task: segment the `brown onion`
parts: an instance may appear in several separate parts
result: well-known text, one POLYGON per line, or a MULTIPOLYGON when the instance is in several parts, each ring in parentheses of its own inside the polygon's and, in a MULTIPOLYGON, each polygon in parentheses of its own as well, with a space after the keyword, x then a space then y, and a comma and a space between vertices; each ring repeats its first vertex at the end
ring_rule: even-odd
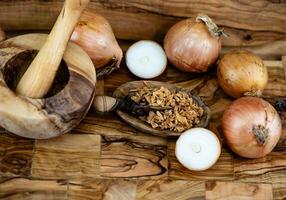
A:
POLYGON ((107 20, 103 16, 96 14, 92 12, 84 11, 71 37, 71 40, 76 43, 84 49, 88 54, 91 58, 96 68, 97 69, 101 67, 105 66, 109 64, 114 64, 118 69, 123 56, 123 53, 117 42, 111 27, 107 20))
POLYGON ((219 29, 216 25, 208 16, 204 15, 200 15, 195 19, 186 19, 179 22, 174 25, 170 29, 167 33, 164 39, 164 48, 167 56, 169 60, 174 66, 183 71, 190 72, 203 72, 207 71, 210 66, 215 63, 220 53, 221 47, 221 41, 220 36, 224 34, 223 29, 219 29))
POLYGON ((5 40, 6 36, 4 31, 2 31, 4 30, 0 28, 0 42, 5 40))
POLYGON ((257 158, 262 157, 271 152, 277 143, 280 137, 282 129, 281 122, 280 118, 278 114, 271 104, 264 100, 260 98, 254 97, 243 97, 234 101, 226 111, 224 112, 222 120, 222 129, 227 143, 230 148, 237 154, 243 157, 250 158, 257 158))
POLYGON ((260 96, 267 84, 268 78, 268 73, 267 68, 263 62, 263 60, 250 52, 246 51, 239 50, 239 51, 235 50, 225 54, 220 60, 218 66, 217 71, 217 75, 219 83, 223 90, 229 95, 233 97, 250 96, 260 96))

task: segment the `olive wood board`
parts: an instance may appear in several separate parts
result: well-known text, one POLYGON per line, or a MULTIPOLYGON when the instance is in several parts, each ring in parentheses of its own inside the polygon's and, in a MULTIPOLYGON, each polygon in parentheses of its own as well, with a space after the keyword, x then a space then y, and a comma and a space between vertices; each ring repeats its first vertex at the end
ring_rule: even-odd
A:
MULTIPOLYGON (((286 6, 285 0, 271 0, 245 1, 235 0, 231 1, 219 0, 214 1, 180 0, 123 0, 91 0, 88 6, 88 9, 104 16, 110 23, 118 39, 136 40, 145 39, 158 40, 162 41, 167 31, 173 24, 182 19, 190 17, 194 17, 199 13, 204 13, 208 15, 220 26, 225 28, 230 37, 222 39, 223 46, 248 46, 268 44, 278 40, 285 40, 286 6)), ((52 26, 62 7, 63 1, 61 0, 46 1, 40 0, 11 0, 7 1, 0 1, 0 23, 5 30, 13 30, 17 31, 22 30, 49 30, 52 26)), ((281 45, 280 48, 274 48, 271 56, 278 57, 274 54, 281 54, 281 50, 286 48, 281 45)))
MULTIPOLYGON (((71 132, 56 138, 45 140, 39 140, 27 139, 16 136, 2 129, 0 131, 0 199, 123 199, 165 199, 169 200, 178 199, 251 199, 266 200, 273 199, 281 200, 286 198, 286 113, 280 113, 283 125, 283 134, 273 152, 263 158, 255 159, 244 159, 232 153, 227 147, 221 134, 220 121, 223 112, 233 100, 226 95, 219 87, 215 75, 215 68, 207 74, 198 75, 182 73, 168 65, 167 70, 155 80, 171 83, 191 90, 205 101, 211 111, 210 129, 216 133, 222 144, 222 153, 217 163, 211 168, 205 171, 197 172, 186 170, 176 159, 174 155, 175 140, 171 139, 153 136, 134 129, 126 123, 115 113, 100 116, 92 108, 85 119, 71 132)), ((286 97, 286 60, 284 56, 282 60, 264 60, 269 70, 269 82, 263 94, 264 98, 272 103, 277 98, 286 97)), ((137 80, 127 69, 123 64, 121 69, 106 78, 97 81, 97 95, 111 95, 117 87, 127 82, 137 80)))

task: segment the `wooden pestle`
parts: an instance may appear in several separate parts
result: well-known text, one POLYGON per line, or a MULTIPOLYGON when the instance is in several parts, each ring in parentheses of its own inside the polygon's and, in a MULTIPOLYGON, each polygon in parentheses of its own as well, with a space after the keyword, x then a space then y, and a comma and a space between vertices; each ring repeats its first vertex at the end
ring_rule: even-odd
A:
POLYGON ((46 95, 50 88, 52 84, 61 61, 67 45, 71 35, 79 19, 82 12, 88 4, 90 0, 66 0, 64 5, 58 18, 45 43, 38 53, 37 55, 17 85, 16 92, 22 95, 27 96, 33 98, 41 98, 46 95))

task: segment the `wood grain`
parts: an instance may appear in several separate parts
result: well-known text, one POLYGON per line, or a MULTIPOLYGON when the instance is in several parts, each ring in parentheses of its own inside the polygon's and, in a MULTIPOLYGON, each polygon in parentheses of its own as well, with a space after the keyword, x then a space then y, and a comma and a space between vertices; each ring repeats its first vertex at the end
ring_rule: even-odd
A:
POLYGON ((233 46, 231 47, 226 47, 222 48, 221 54, 223 54, 227 52, 228 51, 235 49, 242 49, 250 51, 258 55, 263 59, 267 59, 280 60, 281 58, 281 56, 286 55, 286 49, 285 44, 286 46, 286 41, 284 40, 276 40, 278 41, 274 41, 263 44, 258 45, 254 46, 243 46, 237 47, 233 46))
POLYGON ((73 200, 134 200, 135 198, 137 183, 136 181, 128 180, 117 180, 97 179, 83 179, 79 180, 72 180, 69 182, 68 199, 73 200))
POLYGON ((286 179, 286 152, 272 152, 265 157, 257 159, 246 159, 238 157, 234 159, 234 175, 236 180, 245 181, 260 182, 271 183, 275 183, 274 178, 274 177, 279 175, 282 179, 286 179))
MULTIPOLYGON (((283 124, 283 134, 273 153, 264 158, 252 160, 240 158, 229 151, 225 145, 220 159, 214 167, 206 171, 200 172, 189 171, 181 166, 176 159, 174 153, 175 141, 154 137, 136 130, 125 123, 114 113, 107 115, 99 115, 92 108, 87 116, 77 128, 70 134, 51 140, 36 140, 33 157, 33 140, 22 139, 8 134, 2 135, 6 131, 0 130, 0 199, 107 199, 161 199, 172 200, 176 198, 186 199, 225 198, 227 194, 231 194, 228 199, 238 199, 242 196, 249 199, 254 199, 262 194, 267 197, 279 200, 286 199, 286 171, 285 167, 286 121, 286 113, 280 113, 283 124), (14 166, 14 161, 7 163, 11 158, 25 160, 25 164, 19 161, 14 166)), ((178 71, 169 65, 167 70, 158 80, 170 82, 180 87, 185 87, 202 96, 211 109, 212 115, 210 127, 219 137, 223 144, 223 136, 220 127, 220 119, 223 112, 233 100, 222 92, 215 78, 215 67, 207 74, 198 75, 183 73, 178 71)), ((267 88, 264 92, 264 98, 272 103, 278 97, 286 97, 285 68, 280 60, 264 61, 268 67, 270 78, 267 88)), ((128 81, 139 80, 128 71, 124 64, 121 69, 98 83, 99 87, 98 94, 104 95, 111 94, 115 88, 128 81)), ((44 1, 41 6, 57 4, 57 1, 44 1)), ((122 44, 124 49, 128 48, 131 42, 122 44)), ((148 13, 150 20, 153 15, 148 13)), ((50 7, 54 11, 57 7, 50 7)))
POLYGON ((169 177, 170 179, 197 180, 233 180, 234 178, 233 174, 234 170, 233 161, 233 156, 230 152, 230 151, 226 149, 222 149, 222 152, 219 159, 218 160, 215 165, 207 170, 203 171, 193 171, 189 170, 181 165, 178 161, 175 156, 175 141, 168 141, 168 147, 169 177))
POLYGON ((96 86, 96 95, 95 93, 96 97, 98 95, 103 95, 104 93, 104 79, 97 79, 96 86))
POLYGON ((0 199, 11 200, 21 199, 25 200, 34 199, 56 200, 60 200, 67 199, 67 186, 68 188, 66 181, 62 180, 42 180, 38 179, 18 178, 12 178, 8 179, 4 179, 0 180, 0 199))
POLYGON ((105 177, 130 178, 159 178, 166 177, 168 168, 167 151, 167 140, 158 137, 146 136, 130 136, 126 137, 114 136, 103 136, 102 139, 101 162, 100 173, 101 177, 105 177))
POLYGON ((278 143, 275 147, 274 150, 278 152, 283 152, 285 151, 286 141, 286 113, 284 112, 280 112, 280 114, 279 112, 282 124, 282 133, 280 139, 278 143))
MULTIPOLYGON (((161 40, 166 32, 174 23, 183 18, 196 16, 199 13, 205 13, 211 16, 218 25, 226 27, 231 36, 231 39, 224 40, 224 44, 232 46, 251 45, 255 45, 279 39, 285 39, 285 25, 286 21, 285 16, 286 5, 284 1, 269 1, 265 0, 255 1, 205 1, 185 0, 181 1, 159 0, 154 1, 150 0, 143 1, 135 0, 119 1, 121 0, 105 1, 93 0, 89 5, 89 9, 93 10, 105 16, 110 22, 117 37, 123 39, 156 39, 161 40)), ((0 23, 4 28, 9 30, 38 29, 50 29, 60 11, 62 5, 62 1, 20 0, 15 0, 11 1, 2 1, 0 4, 0 23), (33 20, 31 16, 37 16, 37 20, 33 20)))
POLYGON ((224 182, 214 181, 210 181, 206 183, 206 200, 233 200, 231 199, 240 200, 272 200, 273 198, 272 188, 271 184, 255 184, 224 182))
POLYGON ((280 178, 278 183, 278 180, 277 182, 272 184, 273 190, 273 195, 275 200, 285 200, 286 198, 286 182, 285 178, 280 178))
POLYGON ((265 157, 258 159, 244 159, 238 157, 234 159, 234 172, 235 180, 241 182, 264 183, 271 183, 273 187, 273 191, 274 199, 285 199, 286 189, 286 160, 285 145, 282 151, 273 152, 265 157))
POLYGON ((119 118, 118 114, 112 113, 105 115, 95 113, 93 110, 87 115, 87 117, 73 130, 79 133, 99 134, 105 136, 117 136, 124 137, 141 135, 147 135, 137 130, 136 130, 130 126, 127 126, 125 122, 119 118))
POLYGON ((168 200, 166 199, 187 200, 195 200, 204 199, 205 193, 205 187, 204 182, 200 181, 194 181, 172 180, 159 180, 141 181, 141 179, 138 183, 136 195, 136 199, 141 200, 148 200, 161 199, 168 200))
MULTIPOLYGON (((1 126, 14 133, 23 137, 41 139, 51 138, 68 132, 80 122, 87 112, 93 100, 95 90, 96 74, 92 62, 86 53, 78 46, 72 43, 69 44, 63 58, 67 65, 68 80, 64 88, 61 84, 62 89, 54 94, 45 98, 39 99, 34 99, 16 94, 13 90, 8 87, 8 80, 15 81, 16 77, 19 76, 18 72, 27 70, 24 67, 31 58, 32 60, 33 50, 39 50, 43 45, 47 38, 47 34, 28 34, 9 39, 0 44, 0 66, 1 70, 0 81, 1 98, 0 113, 0 122, 1 126), (23 58, 23 54, 27 54, 23 58)), ((59 80, 62 80, 64 76, 61 74, 59 80)))
POLYGON ((285 97, 286 95, 286 83, 285 70, 281 62, 272 63, 266 62, 267 65, 268 63, 268 70, 269 76, 268 83, 264 91, 263 92, 263 97, 265 98, 272 99, 270 98, 285 97))
POLYGON ((31 168, 33 152, 34 141, 30 139, 26 139, 10 135, 6 134, 8 133, 1 132, 0 135, 0 177, 5 176, 30 176, 31 172, 31 168))
POLYGON ((36 140, 35 147, 32 165, 32 177, 43 177, 53 179, 67 178, 78 177, 95 177, 99 175, 100 144, 100 135, 92 135, 86 134, 82 135, 74 134, 67 134, 53 139, 45 140, 36 140))
POLYGON ((193 17, 199 12, 203 12, 212 16, 219 25, 223 24, 228 27, 247 28, 254 30, 274 30, 278 32, 285 32, 285 29, 281 28, 285 25, 286 19, 280 18, 285 12, 285 8, 284 10, 285 3, 273 3, 269 1, 250 2, 246 1, 239 2, 235 1, 221 1, 201 2, 185 0, 178 1, 166 1, 160 0, 154 1, 148 0, 141 2, 140 0, 126 1, 115 0, 111 2, 106 1, 98 3, 94 2, 90 7, 94 6, 112 9, 117 8, 118 11, 121 8, 126 11, 147 13, 149 12, 167 16, 182 17, 193 17), (232 17, 227 18, 230 13, 232 17), (256 20, 248 20, 252 18, 256 20), (276 20, 275 24, 272 23, 276 20))

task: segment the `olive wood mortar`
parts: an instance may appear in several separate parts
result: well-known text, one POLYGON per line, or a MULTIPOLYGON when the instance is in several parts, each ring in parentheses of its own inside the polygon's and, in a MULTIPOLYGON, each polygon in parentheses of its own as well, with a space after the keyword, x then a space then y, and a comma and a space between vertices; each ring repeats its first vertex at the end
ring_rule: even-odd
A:
POLYGON ((47 40, 48 35, 44 34, 28 34, 9 39, 0 44, 0 126, 17 135, 29 138, 44 139, 57 136, 69 131, 81 121, 87 112, 92 103, 95 92, 96 73, 93 63, 89 57, 80 47, 73 43, 69 43, 63 56, 63 59, 67 66, 69 78, 64 88, 57 93, 49 97, 44 98, 34 99, 24 96, 16 94, 13 90, 8 87, 7 82, 11 82, 16 76, 16 74, 31 55, 33 50, 40 50, 47 40))
POLYGON ((138 116, 130 114, 133 112, 138 112, 136 111, 132 111, 133 107, 137 107, 130 104, 130 112, 123 111, 120 107, 122 107, 122 102, 124 105, 123 99, 130 94, 130 92, 142 87, 146 86, 152 87, 159 88, 163 86, 169 89, 175 89, 175 91, 182 91, 187 93, 199 106, 203 108, 204 112, 200 123, 194 127, 207 127, 209 123, 210 117, 210 110, 201 99, 201 98, 193 94, 190 89, 179 88, 174 85, 168 83, 156 81, 132 81, 134 82, 129 82, 122 85, 115 90, 112 97, 104 96, 96 96, 94 102, 94 107, 98 112, 103 113, 114 111, 118 112, 117 113, 122 119, 133 127, 143 132, 162 137, 178 137, 183 133, 176 132, 174 131, 157 129, 153 128, 148 124, 142 120, 139 119, 138 116))

